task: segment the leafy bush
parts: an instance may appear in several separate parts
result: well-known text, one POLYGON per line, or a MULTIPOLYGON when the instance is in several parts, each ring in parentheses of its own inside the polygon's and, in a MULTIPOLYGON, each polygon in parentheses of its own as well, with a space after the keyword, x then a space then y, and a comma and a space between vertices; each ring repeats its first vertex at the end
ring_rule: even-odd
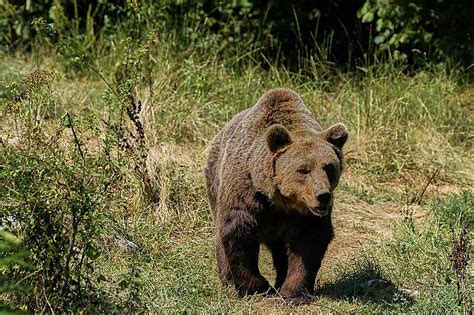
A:
POLYGON ((56 74, 51 70, 37 70, 22 81, 27 86, 7 108, 6 122, 14 123, 18 127, 16 136, 9 134, 2 135, 2 142, 0 148, 0 192, 2 208, 2 221, 23 238, 25 247, 31 252, 31 263, 36 269, 28 274, 28 283, 35 293, 27 297, 20 297, 18 303, 27 305, 30 311, 40 311, 47 307, 52 311, 61 310, 72 310, 93 304, 95 298, 89 296, 93 290, 92 280, 97 276, 94 272, 94 261, 98 255, 97 240, 101 232, 103 212, 110 202, 110 191, 119 175, 118 165, 111 158, 111 146, 103 145, 98 148, 88 147, 87 143, 98 130, 76 121, 68 112, 61 117, 59 125, 46 123, 45 118, 52 114, 54 99, 51 95, 50 85, 56 74), (45 298, 37 298, 44 294, 45 298))
POLYGON ((373 41, 378 47, 380 52, 385 53, 389 50, 394 50, 394 58, 404 60, 408 59, 413 62, 417 56, 423 60, 445 61, 450 59, 462 61, 467 65, 474 59, 474 29, 472 21, 474 14, 474 3, 468 0, 460 1, 421 1, 399 0, 394 1, 374 0, 367 0, 358 13, 362 21, 366 23, 375 23, 376 33, 373 41))
MULTIPOLYGON (((30 288, 18 282, 17 278, 12 276, 13 273, 34 268, 27 262, 28 256, 28 252, 23 249, 21 240, 11 233, 4 230, 0 230, 0 293, 7 298, 11 299, 17 296, 24 296, 30 293, 30 288)), ((0 297, 0 313, 5 314, 22 314, 21 309, 16 309, 3 305, 4 301, 0 297)))

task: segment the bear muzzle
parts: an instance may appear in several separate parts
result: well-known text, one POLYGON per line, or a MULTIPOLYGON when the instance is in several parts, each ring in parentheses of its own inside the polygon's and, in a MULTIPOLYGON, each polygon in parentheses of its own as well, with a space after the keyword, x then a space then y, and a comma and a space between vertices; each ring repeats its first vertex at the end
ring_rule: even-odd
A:
POLYGON ((330 191, 328 190, 320 190, 316 195, 316 200, 318 201, 319 205, 315 207, 309 207, 310 212, 313 214, 317 216, 321 216, 321 217, 326 215, 330 212, 332 205, 332 195, 330 191))

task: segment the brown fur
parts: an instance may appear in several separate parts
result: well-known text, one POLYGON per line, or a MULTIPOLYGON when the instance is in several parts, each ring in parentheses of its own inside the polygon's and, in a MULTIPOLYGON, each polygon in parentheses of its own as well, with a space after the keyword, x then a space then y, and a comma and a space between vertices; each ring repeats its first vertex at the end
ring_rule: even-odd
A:
POLYGON ((233 282, 240 295, 271 291, 270 285, 258 270, 259 247, 262 242, 271 250, 277 275, 275 286, 283 297, 302 298, 313 292, 315 278, 325 252, 333 234, 331 222, 332 192, 337 185, 342 169, 342 147, 347 139, 347 130, 343 124, 337 124, 323 131, 306 107, 298 94, 288 89, 274 89, 262 96, 256 105, 236 115, 212 141, 205 171, 208 195, 216 226, 216 250, 220 277, 224 283, 233 282))

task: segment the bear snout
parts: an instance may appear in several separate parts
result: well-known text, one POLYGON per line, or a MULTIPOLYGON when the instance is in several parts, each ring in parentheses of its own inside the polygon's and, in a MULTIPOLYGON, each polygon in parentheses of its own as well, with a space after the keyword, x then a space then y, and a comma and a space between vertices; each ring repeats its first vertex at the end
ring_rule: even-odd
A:
POLYGON ((328 190, 320 190, 316 195, 316 199, 318 200, 320 209, 321 208, 327 208, 331 201, 331 192, 328 190))

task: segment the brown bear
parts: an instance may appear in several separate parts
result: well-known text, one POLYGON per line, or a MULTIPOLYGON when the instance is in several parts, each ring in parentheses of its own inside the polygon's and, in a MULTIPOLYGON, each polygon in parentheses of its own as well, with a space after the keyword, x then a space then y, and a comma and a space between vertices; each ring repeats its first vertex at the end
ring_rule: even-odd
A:
POLYGON ((215 137, 210 145, 205 174, 209 201, 216 225, 216 250, 220 278, 225 283, 233 283, 240 296, 247 294, 270 292, 275 288, 282 297, 294 299, 305 299, 313 294, 315 278, 326 250, 333 236, 331 217, 333 201, 333 192, 339 181, 343 164, 342 148, 349 136, 345 125, 338 123, 323 131, 298 94, 291 90, 279 88, 269 91, 259 99, 256 105, 237 114, 215 137), (258 259, 260 243, 266 245, 271 252, 276 273, 276 282, 273 289, 258 270, 258 259))

